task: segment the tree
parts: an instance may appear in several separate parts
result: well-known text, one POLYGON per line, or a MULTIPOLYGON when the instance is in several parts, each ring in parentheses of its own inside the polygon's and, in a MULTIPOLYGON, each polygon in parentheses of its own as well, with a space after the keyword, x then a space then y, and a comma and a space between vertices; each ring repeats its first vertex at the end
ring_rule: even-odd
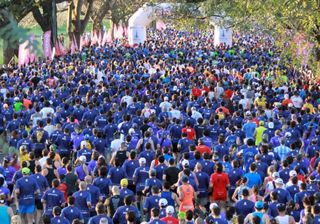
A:
POLYGON ((3 40, 4 44, 3 56, 5 64, 8 64, 13 57, 18 54, 18 49, 19 43, 23 42, 29 38, 27 31, 29 31, 18 26, 18 22, 22 20, 33 8, 34 1, 30 0, 0 0, 0 36, 3 40))
POLYGON ((93 0, 68 0, 69 5, 68 8, 68 23, 67 30, 70 40, 72 40, 74 36, 78 46, 80 46, 80 40, 81 36, 84 32, 87 24, 89 20, 93 5, 93 0), (83 8, 85 8, 84 12, 84 16, 85 17, 81 18, 83 8))

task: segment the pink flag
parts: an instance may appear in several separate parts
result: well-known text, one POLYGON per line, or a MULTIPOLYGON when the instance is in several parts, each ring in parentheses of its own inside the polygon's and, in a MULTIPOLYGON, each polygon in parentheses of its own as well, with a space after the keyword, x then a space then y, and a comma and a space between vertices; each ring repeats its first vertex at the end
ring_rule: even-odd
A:
POLYGON ((103 39, 102 34, 102 30, 99 30, 98 37, 98 43, 100 47, 102 44, 102 37, 103 39))
POLYGON ((28 42, 29 41, 25 41, 25 42, 19 45, 18 60, 18 62, 19 66, 23 65, 27 63, 28 63, 28 61, 29 49, 27 48, 28 42))
POLYGON ((107 33, 105 30, 103 33, 102 43, 101 43, 103 47, 107 42, 107 33))
POLYGON ((89 38, 87 34, 85 34, 84 45, 84 46, 88 47, 89 45, 89 38))
MULTIPOLYGON (((32 44, 29 49, 29 63, 32 63, 36 61, 36 55, 32 46, 32 44)), ((35 38, 34 34, 31 34, 30 39, 30 43, 33 44, 35 38)))
POLYGON ((70 51, 71 49, 71 54, 75 54, 78 49, 77 43, 74 34, 71 42, 71 48, 70 51))
POLYGON ((162 30, 166 29, 166 25, 162 20, 158 20, 156 23, 156 29, 158 30, 162 30))
POLYGON ((61 52, 59 44, 59 40, 57 40, 55 44, 55 56, 60 56, 61 54, 61 52))
POLYGON ((124 27, 124 36, 127 37, 128 37, 128 27, 126 27, 128 26, 124 27))
POLYGON ((66 54, 67 53, 66 50, 58 38, 55 45, 55 56, 62 56, 66 54))
POLYGON ((51 57, 52 52, 51 41, 51 31, 46 31, 43 35, 43 44, 44 58, 46 59, 50 59, 51 57))
POLYGON ((112 37, 112 29, 109 29, 107 35, 107 43, 112 43, 113 42, 112 37))
POLYGON ((91 46, 97 44, 98 40, 98 37, 96 31, 93 31, 91 34, 91 46))
POLYGON ((123 37, 123 29, 121 25, 117 26, 115 24, 114 29, 114 38, 117 39, 122 39, 123 37))

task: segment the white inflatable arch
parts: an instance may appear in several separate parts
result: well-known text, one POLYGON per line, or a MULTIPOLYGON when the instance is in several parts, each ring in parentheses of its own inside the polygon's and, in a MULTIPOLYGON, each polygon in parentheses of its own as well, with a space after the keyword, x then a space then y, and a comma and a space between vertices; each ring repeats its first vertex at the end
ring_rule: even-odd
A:
MULTIPOLYGON (((170 12, 176 4, 170 3, 162 3, 155 5, 145 5, 139 9, 130 17, 128 27, 128 40, 130 45, 144 43, 147 37, 146 30, 149 24, 153 21, 160 19, 161 15, 165 15, 166 12, 170 12), (158 12, 162 12, 160 16, 158 12)), ((216 25, 214 19, 210 23, 215 26, 214 33, 214 44, 219 46, 222 42, 230 46, 232 45, 232 29, 227 29, 220 26, 216 25)))

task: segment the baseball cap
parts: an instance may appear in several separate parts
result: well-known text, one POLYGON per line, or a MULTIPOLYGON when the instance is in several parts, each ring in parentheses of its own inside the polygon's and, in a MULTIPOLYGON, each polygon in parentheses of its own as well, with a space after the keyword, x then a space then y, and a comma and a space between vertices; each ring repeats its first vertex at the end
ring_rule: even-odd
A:
POLYGON ((82 156, 79 157, 79 160, 82 162, 86 162, 86 157, 82 155, 82 156))
POLYGON ((30 169, 26 167, 22 168, 22 174, 24 175, 28 175, 30 173, 30 169))
POLYGON ((169 214, 174 214, 174 207, 170 205, 166 207, 166 213, 169 214))
POLYGON ((273 177, 275 179, 280 177, 279 173, 278 172, 274 172, 272 175, 272 179, 273 177))
POLYGON ((264 205, 265 204, 261 201, 257 201, 255 204, 255 208, 259 209, 263 209, 264 205))
POLYGON ((265 125, 264 124, 264 121, 260 121, 259 124, 261 126, 265 125))
POLYGON ((248 111, 244 114, 247 116, 251 116, 252 115, 250 111, 248 111))
POLYGON ((217 203, 211 203, 209 207, 210 209, 211 210, 217 207, 219 207, 217 203))
POLYGON ((290 132, 286 132, 285 135, 285 137, 291 137, 291 133, 290 132))
POLYGON ((297 176, 297 172, 295 170, 291 170, 289 173, 290 178, 291 177, 293 177, 297 176))
POLYGON ((281 178, 277 178, 275 181, 276 184, 280 184, 283 185, 284 183, 282 179, 281 178))
POLYGON ((165 198, 161 198, 159 201, 159 206, 167 206, 168 202, 165 198))
POLYGON ((120 185, 124 187, 128 186, 128 179, 125 178, 121 179, 120 184, 120 185))
POLYGON ((139 164, 145 164, 146 163, 146 159, 143 157, 139 159, 139 164))
POLYGON ((273 122, 269 122, 268 124, 268 128, 271 129, 275 128, 274 127, 274 123, 273 122))
POLYGON ((184 159, 182 162, 182 166, 184 167, 189 166, 189 161, 184 159))

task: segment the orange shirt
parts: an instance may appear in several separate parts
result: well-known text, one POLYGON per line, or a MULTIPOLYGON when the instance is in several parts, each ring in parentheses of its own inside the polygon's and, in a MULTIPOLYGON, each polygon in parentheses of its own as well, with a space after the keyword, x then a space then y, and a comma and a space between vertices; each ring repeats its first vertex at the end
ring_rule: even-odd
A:
POLYGON ((192 186, 193 185, 188 184, 184 184, 179 187, 181 187, 181 191, 183 195, 183 199, 181 199, 180 210, 181 211, 185 212, 189 210, 193 210, 194 208, 193 199, 194 201, 194 190, 192 186))

